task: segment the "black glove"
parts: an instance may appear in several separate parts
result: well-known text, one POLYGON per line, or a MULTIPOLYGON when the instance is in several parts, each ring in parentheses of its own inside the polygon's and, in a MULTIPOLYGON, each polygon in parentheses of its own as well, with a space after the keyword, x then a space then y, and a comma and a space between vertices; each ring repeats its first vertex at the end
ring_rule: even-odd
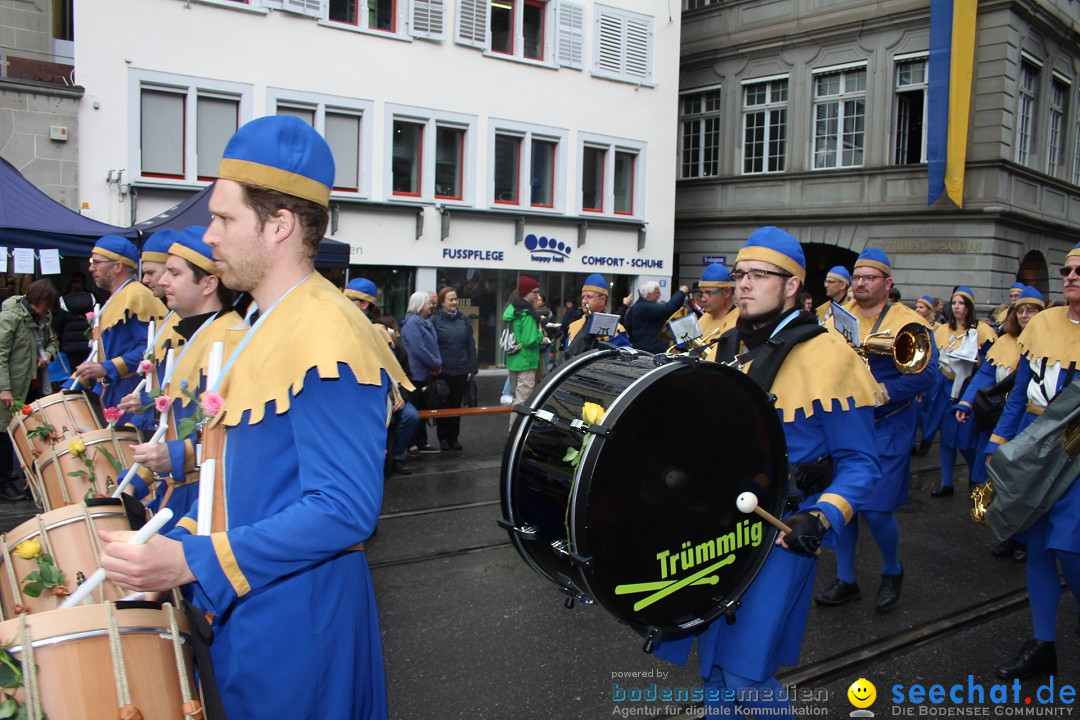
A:
POLYGON ((815 555, 819 549, 826 530, 824 523, 818 516, 808 513, 796 513, 785 519, 786 523, 791 529, 791 533, 784 536, 783 540, 789 550, 799 554, 811 556, 815 555))

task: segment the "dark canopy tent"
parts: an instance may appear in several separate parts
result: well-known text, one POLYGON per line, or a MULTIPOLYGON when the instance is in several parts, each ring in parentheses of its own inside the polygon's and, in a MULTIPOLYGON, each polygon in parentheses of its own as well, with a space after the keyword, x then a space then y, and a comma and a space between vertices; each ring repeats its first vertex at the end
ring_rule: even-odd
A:
POLYGON ((135 228, 120 228, 85 217, 50 198, 30 182, 10 163, 0 157, 0 244, 9 248, 58 249, 63 257, 88 257, 96 240, 105 235, 118 235, 134 239, 139 234, 135 228))
MULTIPOLYGON (((177 205, 156 216, 136 225, 132 229, 140 232, 145 237, 165 228, 178 230, 191 225, 209 225, 210 215, 208 204, 213 185, 210 185, 177 205)), ((349 265, 350 247, 347 243, 324 238, 320 244, 315 263, 316 267, 324 269, 331 268, 345 268, 349 265)))

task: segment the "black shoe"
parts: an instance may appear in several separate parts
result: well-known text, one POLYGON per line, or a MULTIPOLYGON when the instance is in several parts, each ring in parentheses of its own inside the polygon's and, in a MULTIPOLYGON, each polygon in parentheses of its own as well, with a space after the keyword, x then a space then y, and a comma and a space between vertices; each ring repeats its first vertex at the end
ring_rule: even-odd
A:
POLYGON ((394 459, 392 463, 391 468, 391 474, 411 475, 412 471, 407 466, 403 460, 394 459))
POLYGON ((828 606, 836 606, 841 605, 847 602, 857 600, 861 598, 861 591, 856 583, 849 583, 838 578, 830 587, 815 596, 815 602, 821 605, 828 606))
POLYGON ((30 497, 23 482, 14 480, 9 480, 0 485, 0 499, 11 502, 16 502, 28 499, 30 497))
POLYGON ((1023 679, 1036 674, 1048 674, 1053 675, 1057 673, 1057 665, 1055 643, 1029 639, 1022 647, 1018 656, 1009 662, 996 667, 996 675, 1003 679, 1023 679))
POLYGON ((994 557, 1001 558, 1010 557, 1018 545, 1013 539, 1006 539, 995 546, 992 550, 992 554, 994 557))
POLYGON ((932 445, 933 440, 922 440, 915 444, 912 449, 912 455, 917 456, 922 456, 926 455, 932 445))
POLYGON ((459 451, 463 450, 463 448, 456 438, 450 441, 450 448, 455 451, 459 451))
POLYGON ((450 441, 446 440, 440 440, 440 451, 450 451, 451 447, 450 441))
POLYGON ((953 496, 954 492, 953 486, 940 485, 935 489, 929 492, 932 497, 949 497, 953 496))
POLYGON ((888 611, 897 603, 900 598, 901 587, 904 575, 903 569, 898 575, 882 575, 879 590, 875 599, 875 610, 882 612, 888 611))
POLYGON ((1017 548, 1012 551, 1012 558, 1015 562, 1020 563, 1026 562, 1028 556, 1028 552, 1025 544, 1017 544, 1017 548))
POLYGON ((440 451, 440 449, 437 449, 428 445, 424 445, 419 448, 419 452, 422 454, 438 454, 440 451))

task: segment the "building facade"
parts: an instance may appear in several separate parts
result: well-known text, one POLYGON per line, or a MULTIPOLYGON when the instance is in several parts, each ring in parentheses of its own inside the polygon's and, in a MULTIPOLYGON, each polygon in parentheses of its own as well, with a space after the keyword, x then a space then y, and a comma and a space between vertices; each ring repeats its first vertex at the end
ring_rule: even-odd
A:
POLYGON ((823 299, 822 280, 831 265, 851 266, 858 253, 870 246, 883 248, 893 261, 896 284, 908 301, 925 294, 946 298, 956 284, 972 286, 982 309, 1004 301, 1007 287, 1019 278, 1060 300, 1060 284, 1048 275, 1080 238, 1080 3, 1075 0, 979 0, 963 208, 943 197, 928 207, 926 149, 930 0, 690 0, 683 17, 679 154, 675 249, 679 275, 685 281, 697 277, 707 260, 732 257, 744 238, 757 227, 773 223, 796 234, 808 250, 808 289, 823 299))
POLYGON ((336 157, 337 177, 331 200, 331 236, 352 246, 350 274, 376 280, 384 309, 401 316, 410 292, 452 283, 477 317, 482 359, 494 364, 501 312, 521 272, 539 278, 552 303, 578 295, 583 276, 599 270, 608 274, 618 294, 642 279, 670 279, 673 237, 679 34, 679 11, 642 0, 367 0, 102 0, 77 6, 76 65, 88 95, 80 107, 82 198, 90 202, 98 220, 124 225, 148 219, 209 183, 231 132, 249 119, 268 114, 291 114, 307 120, 327 138, 336 157))

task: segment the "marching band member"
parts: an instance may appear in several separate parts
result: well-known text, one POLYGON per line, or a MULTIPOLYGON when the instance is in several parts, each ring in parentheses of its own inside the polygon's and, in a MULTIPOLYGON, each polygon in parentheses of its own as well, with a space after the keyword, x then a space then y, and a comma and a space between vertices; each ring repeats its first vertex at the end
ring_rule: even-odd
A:
POLYGON ((965 286, 957 286, 952 297, 950 321, 936 327, 934 331, 935 339, 942 355, 941 370, 946 379, 944 391, 951 401, 942 421, 940 450, 941 466, 941 484, 929 494, 934 497, 946 497, 954 495, 953 480, 956 458, 958 451, 968 464, 971 484, 979 482, 976 468, 976 448, 978 432, 973 423, 959 423, 956 411, 966 410, 960 402, 978 366, 985 362, 986 353, 998 336, 987 323, 981 323, 976 319, 973 290, 965 286))
POLYGON ((158 285, 158 280, 164 272, 169 249, 176 237, 178 231, 168 228, 164 228, 154 233, 144 244, 140 255, 141 273, 141 282, 159 299, 163 299, 164 295, 163 291, 158 285))
POLYGON ((587 277, 582 287, 581 303, 584 315, 568 326, 567 345, 564 352, 565 357, 569 358, 595 348, 601 340, 617 346, 629 346, 630 342, 627 332, 621 323, 617 325, 616 335, 612 336, 597 336, 582 332, 588 322, 590 313, 605 312, 607 308, 609 287, 606 280, 602 275, 594 273, 587 277))
MULTIPOLYGON (((138 252, 131 242, 119 236, 104 236, 94 245, 89 263, 94 283, 111 294, 94 325, 93 343, 97 350, 97 360, 85 362, 76 367, 72 379, 64 386, 68 388, 94 381, 93 391, 99 394, 104 407, 116 406, 124 396, 132 392, 139 381, 136 371, 146 349, 148 324, 151 320, 160 321, 168 311, 148 288, 135 280, 138 252)), ((126 414, 117 424, 123 424, 132 418, 126 414)))
MULTIPOLYGON (((858 540, 860 519, 866 523, 882 555, 881 581, 875 601, 875 610, 888 611, 899 600, 904 571, 899 556, 899 526, 892 512, 906 503, 910 476, 910 454, 914 439, 917 412, 914 398, 932 388, 937 372, 937 351, 933 349, 928 366, 918 374, 902 374, 889 355, 870 355, 867 360, 870 370, 881 389, 885 402, 874 410, 876 446, 881 465, 881 480, 857 516, 842 531, 837 548, 837 580, 814 598, 818 604, 834 606, 862 597, 855 576, 855 552, 858 540)), ((864 341, 871 333, 890 331, 893 337, 907 324, 915 322, 928 326, 922 317, 903 304, 889 302, 887 298, 893 283, 891 263, 883 250, 868 247, 857 259, 851 279, 855 302, 849 308, 859 322, 859 337, 864 341)))
POLYGON ((838 265, 828 271, 824 284, 825 289, 828 299, 816 308, 815 312, 820 322, 824 325, 832 315, 833 303, 842 305, 846 304, 847 294, 851 284, 851 276, 846 268, 838 265))
MULTIPOLYGON (((1069 383, 1075 382, 1080 362, 1080 243, 1068 253, 1060 270, 1066 306, 1048 308, 1031 319, 1017 340, 1021 355, 1014 387, 985 450, 989 454, 1024 430, 1069 383)), ((1027 542, 1027 586, 1033 623, 1033 638, 1026 641, 1015 658, 997 667, 997 675, 1002 678, 1023 678, 1039 673, 1057 673, 1055 641, 1057 610, 1062 592, 1058 569, 1060 565, 1067 583, 1074 596, 1080 597, 1080 482, 1074 481, 1048 512, 1016 539, 1027 542)))
MULTIPOLYGON (((781 665, 796 665, 809 610, 818 547, 835 542, 836 534, 870 496, 880 473, 874 445, 873 407, 879 400, 878 387, 859 356, 836 334, 822 331, 792 348, 771 385, 786 438, 794 475, 806 464, 820 470, 828 457, 832 459, 833 472, 815 472, 815 481, 798 496, 790 498, 799 508, 785 519, 794 532, 779 538, 753 584, 747 589, 734 625, 719 619, 697 634, 700 672, 704 680, 707 716, 734 715, 733 702, 746 715, 794 718, 792 707, 783 697, 775 674, 781 665)), ((736 326, 722 338, 718 358, 722 362, 733 348, 753 354, 773 336, 782 337, 786 326, 818 325, 815 317, 794 307, 805 276, 805 256, 797 239, 783 230, 767 226, 754 232, 739 252, 731 278, 735 283, 740 316, 736 326)), ((655 654, 679 664, 685 663, 694 637, 660 643, 655 654)), ((753 377, 753 363, 742 365, 753 377)))
POLYGON ((208 430, 212 446, 224 431, 213 498, 211 535, 192 534, 194 519, 186 516, 168 537, 157 535, 146 545, 127 545, 128 533, 106 533, 102 565, 114 580, 139 591, 160 591, 187 583, 196 605, 213 615, 213 668, 230 718, 262 717, 270 707, 296 718, 386 718, 387 708, 380 635, 371 578, 362 544, 375 528, 381 501, 390 376, 383 365, 391 352, 367 320, 340 291, 314 271, 314 257, 325 232, 335 167, 329 145, 311 126, 290 116, 257 118, 240 128, 227 145, 210 201, 212 220, 206 237, 225 285, 250 294, 257 309, 236 331, 241 338, 219 376, 222 403, 208 430))
POLYGON ((1009 301, 1000 305, 995 310, 993 316, 993 322, 999 326, 1004 322, 1011 308, 1027 286, 1020 282, 1016 282, 1011 285, 1008 293, 1009 297, 1009 301))
POLYGON ((704 310, 698 321, 704 339, 718 338, 735 325, 739 315, 739 311, 734 302, 734 284, 730 279, 730 270, 721 263, 713 263, 706 267, 699 282, 704 310))

